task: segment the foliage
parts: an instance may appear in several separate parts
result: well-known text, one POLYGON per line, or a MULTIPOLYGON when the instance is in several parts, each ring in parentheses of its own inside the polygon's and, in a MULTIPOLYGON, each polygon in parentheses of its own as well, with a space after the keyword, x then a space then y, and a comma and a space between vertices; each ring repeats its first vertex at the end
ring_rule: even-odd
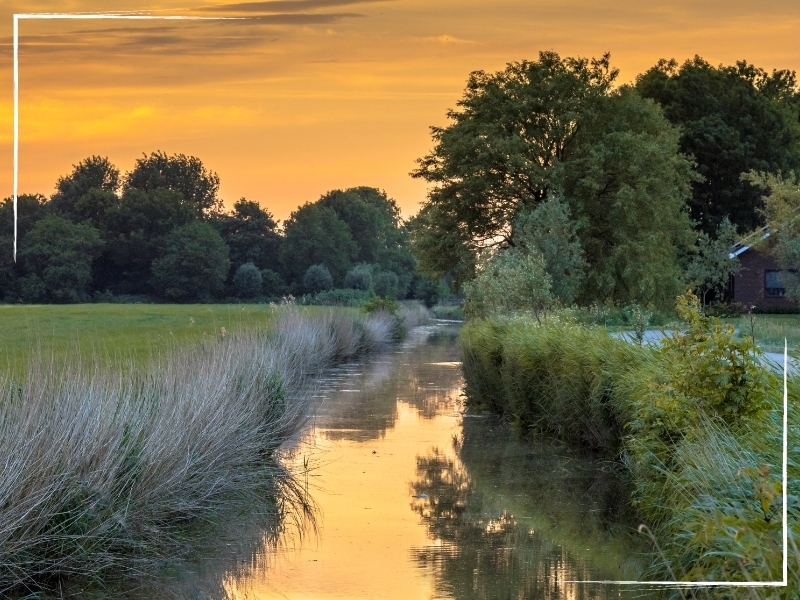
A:
POLYGON ((414 175, 434 185, 425 204, 411 226, 414 251, 422 271, 437 278, 451 272, 459 283, 474 276, 476 254, 481 248, 514 245, 515 224, 521 213, 530 213, 550 195, 561 194, 579 228, 578 235, 587 265, 585 285, 578 301, 607 300, 667 306, 681 287, 680 255, 692 235, 685 204, 692 178, 691 162, 678 152, 679 131, 666 121, 652 101, 641 99, 632 88, 611 89, 616 72, 610 69, 608 54, 599 60, 561 58, 553 52, 542 52, 537 62, 510 63, 505 71, 491 75, 481 72, 472 73, 460 104, 461 110, 447 113, 453 123, 447 128, 433 128, 435 149, 420 161, 414 175))
POLYGON ((634 330, 634 337, 639 346, 643 345, 645 333, 651 317, 653 313, 638 305, 633 305, 631 308, 631 320, 634 330))
POLYGON ((556 196, 551 196, 532 210, 528 208, 522 209, 515 224, 514 244, 543 255, 546 271, 550 277, 553 295, 565 305, 571 304, 579 292, 584 276, 586 264, 580 242, 576 235, 578 224, 570 219, 569 206, 556 196))
POLYGON ((751 230, 760 224, 758 186, 751 180, 740 180, 740 174, 751 170, 774 173, 784 173, 800 168, 800 123, 798 119, 800 94, 794 72, 773 70, 770 74, 744 61, 737 61, 735 65, 714 67, 696 55, 679 67, 675 60, 662 60, 637 79, 636 87, 640 94, 659 103, 670 122, 681 127, 680 148, 685 154, 693 156, 702 179, 694 181, 689 205, 691 216, 706 234, 712 235, 726 216, 742 230, 751 230))
POLYGON ((372 271, 372 267, 365 263, 360 263, 347 272, 344 281, 345 288, 366 291, 371 290, 373 284, 372 271))
MULTIPOLYGON (((666 339, 663 348, 641 347, 610 337, 603 329, 587 328, 554 315, 543 325, 529 318, 473 320, 461 331, 468 408, 504 413, 516 419, 522 428, 548 432, 584 448, 599 450, 610 459, 621 458, 634 484, 633 502, 659 542, 650 577, 664 579, 674 575, 683 581, 774 581, 782 560, 779 471, 782 458, 781 387, 777 377, 758 361, 757 352, 748 341, 736 341, 732 329, 702 315, 697 297, 689 295, 679 298, 678 311, 688 322, 687 331, 666 339)), ((797 517, 800 474, 796 446, 800 422, 790 411, 789 437, 790 537, 800 537, 800 522, 797 517)), ((800 580, 800 562, 790 568, 790 584, 779 597, 790 599, 800 580)), ((748 589, 715 588, 709 597, 744 598, 748 589)), ((794 403, 800 390, 790 381, 790 403, 794 403)), ((800 558, 796 551, 790 550, 790 563, 800 558)))
POLYGON ((333 276, 334 284, 340 284, 358 254, 358 247, 353 238, 346 223, 339 218, 333 209, 317 204, 307 203, 290 214, 290 218, 284 223, 284 239, 281 249, 281 260, 286 278, 290 281, 300 281, 310 266, 323 264, 333 276))
POLYGON ((237 296, 241 298, 252 298, 258 296, 262 293, 262 276, 260 270, 251 262, 240 265, 237 269, 233 278, 233 284, 237 296))
MULTIPOLYGON (((17 257, 17 263, 14 262, 13 252, 14 236, 14 220, 13 197, 8 197, 0 202, 0 294, 7 301, 12 301, 20 298, 17 278, 24 270, 24 260, 22 256, 17 257)), ((17 232, 19 241, 23 240, 36 223, 47 214, 46 201, 45 197, 39 194, 33 195, 24 194, 18 196, 17 201, 18 214, 17 219, 17 232)))
POLYGON ((713 292, 720 296, 728 284, 730 277, 738 272, 741 266, 737 257, 730 258, 731 248, 738 239, 735 227, 726 216, 721 222, 713 239, 706 232, 700 232, 697 247, 697 253, 690 262, 687 271, 687 276, 692 286, 700 292, 703 307, 705 307, 707 293, 713 292))
POLYGON ((50 215, 37 222, 26 236, 20 254, 25 260, 26 279, 21 283, 26 301, 41 301, 46 299, 56 302, 84 302, 89 300, 92 279, 91 266, 92 260, 99 252, 103 245, 98 230, 87 224, 74 224, 58 216, 50 215))
POLYGON ((260 269, 273 268, 279 264, 281 238, 277 229, 277 224, 271 214, 256 202, 241 198, 234 206, 230 213, 218 212, 212 215, 210 221, 230 249, 230 259, 234 270, 246 263, 252 263, 260 269))
POLYGON ((464 311, 467 317, 483 317, 497 315, 507 315, 519 312, 530 312, 538 319, 541 314, 553 306, 554 302, 551 292, 551 280, 545 269, 545 264, 542 255, 535 252, 525 252, 509 250, 503 250, 481 261, 476 278, 465 284, 464 289, 466 296, 464 311))
POLYGON ((373 296, 363 306, 365 312, 368 314, 379 312, 384 312, 394 314, 399 310, 400 306, 396 300, 388 297, 373 296))
POLYGON ((275 297, 283 295, 287 289, 284 281, 280 274, 270 269, 261 269, 262 283, 262 293, 268 297, 275 297))
POLYGON ((166 239, 164 255, 152 262, 153 287, 168 299, 178 301, 197 301, 206 302, 221 293, 230 268, 229 251, 219 234, 207 223, 194 222, 174 230, 166 239))
POLYGON ((766 195, 761 198, 764 204, 763 214, 770 232, 769 245, 780 267, 785 271, 779 274, 789 296, 796 299, 800 298, 800 278, 797 273, 800 267, 800 202, 800 170, 796 173, 790 173, 785 176, 752 172, 742 175, 742 179, 750 182, 766 191, 766 195))
POLYGON ((320 264, 309 267, 303 277, 303 288, 308 292, 312 294, 318 292, 332 289, 334 284, 332 275, 325 265, 320 264))
POLYGON ((386 297, 394 299, 398 299, 399 293, 399 278, 394 272, 388 271, 382 271, 375 277, 373 285, 373 290, 376 295, 380 297, 386 297))
POLYGON ((81 198, 92 190, 115 194, 120 186, 120 174, 118 169, 111 163, 107 157, 92 156, 83 160, 77 165, 73 165, 73 171, 70 175, 59 178, 56 184, 56 193, 51 197, 50 208, 57 214, 67 219, 80 221, 80 215, 74 213, 75 206, 81 198))
POLYGON ((325 291, 321 291, 313 294, 306 294, 297 299, 297 304, 302 305, 331 306, 341 306, 358 307, 362 306, 374 297, 372 292, 368 291, 353 289, 339 289, 336 288, 325 291))
POLYGON ((434 281, 424 275, 416 273, 411 283, 411 294, 413 298, 423 301, 427 308, 432 308, 442 298, 448 296, 448 291, 443 283, 434 281))
POLYGON ((219 178, 216 173, 207 170, 199 158, 177 154, 170 156, 161 151, 156 151, 137 160, 133 170, 125 175, 122 188, 127 191, 134 189, 146 192, 165 188, 178 193, 194 210, 195 216, 199 218, 221 211, 222 203, 217 195, 219 187, 219 178))

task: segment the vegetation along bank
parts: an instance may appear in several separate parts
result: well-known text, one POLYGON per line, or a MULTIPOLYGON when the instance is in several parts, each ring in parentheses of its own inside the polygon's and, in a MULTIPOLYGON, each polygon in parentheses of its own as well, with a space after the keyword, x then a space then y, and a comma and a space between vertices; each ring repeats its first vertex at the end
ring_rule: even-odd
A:
POLYGON ((305 421, 312 380, 325 368, 390 342, 401 326, 400 318, 382 310, 367 315, 350 310, 330 309, 312 315, 290 306, 277 308, 269 329, 222 334, 136 369, 89 368, 77 361, 30 361, 22 378, 0 378, 0 524, 0 593, 33 591, 59 585, 62 579, 81 577, 105 582, 110 577, 141 574, 186 554, 201 529, 237 510, 273 499, 276 512, 290 504, 278 500, 292 491, 292 483, 275 452, 305 421))
MULTIPOLYGON (((471 320, 462 334, 468 408, 507 414, 523 432, 545 432, 622 463, 633 484, 633 501, 654 541, 652 577, 688 581, 778 581, 782 579, 782 380, 759 363, 757 350, 748 339, 736 340, 731 328, 700 314, 698 298, 690 295, 679 298, 678 313, 687 322, 685 331, 666 338, 660 348, 641 346, 610 337, 605 329, 587 327, 552 314, 539 321, 530 316, 498 317, 471 320)), ((791 410, 789 437, 789 588, 711 588, 709 597, 795 598, 800 585, 800 504, 800 468, 797 445, 800 434, 800 417, 791 410)), ((790 404, 796 403, 800 393, 797 382, 789 382, 790 404)))

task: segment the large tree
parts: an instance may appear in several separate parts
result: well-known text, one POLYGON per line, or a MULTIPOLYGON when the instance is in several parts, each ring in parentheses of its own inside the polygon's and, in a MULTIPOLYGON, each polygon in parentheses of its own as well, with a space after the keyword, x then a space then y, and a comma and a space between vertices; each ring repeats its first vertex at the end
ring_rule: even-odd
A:
POLYGON ((125 175, 123 185, 124 190, 135 189, 146 192, 161 188, 166 188, 181 194, 184 200, 194 207, 198 217, 205 217, 222 210, 222 202, 217 195, 220 183, 218 175, 214 172, 207 170, 199 158, 180 154, 170 156, 158 150, 137 160, 133 170, 125 175))
POLYGON ((114 194, 120 186, 120 174, 118 169, 111 163, 107 157, 92 156, 73 166, 72 174, 59 178, 56 187, 56 191, 51 198, 50 203, 51 210, 62 217, 74 220, 74 211, 76 203, 92 189, 114 194))
POLYGON ((279 270, 279 255, 281 239, 276 222, 271 214, 256 202, 241 198, 230 213, 221 213, 213 216, 210 222, 219 233, 230 249, 230 256, 233 272, 246 263, 252 263, 259 269, 279 270))
POLYGON ((680 66, 675 60, 662 60, 637 79, 636 87, 640 94, 659 102, 670 122, 681 127, 680 150, 694 157, 701 177, 693 183, 689 205, 692 218, 697 221, 704 232, 712 236, 726 215, 741 230, 751 230, 762 223, 759 211, 761 191, 752 181, 739 179, 742 173, 750 171, 785 173, 800 166, 800 96, 794 72, 775 70, 770 74, 743 61, 738 61, 735 65, 714 67, 698 56, 680 66))
POLYGON ((437 277, 450 273, 461 279, 471 278, 478 250, 488 247, 515 247, 514 227, 521 213, 533 210, 552 194, 561 194, 579 225, 579 236, 588 266, 580 301, 601 300, 670 304, 681 276, 679 265, 680 248, 690 242, 690 225, 684 206, 692 176, 691 163, 677 151, 678 131, 666 121, 652 101, 641 99, 632 89, 611 90, 616 71, 610 68, 608 54, 599 60, 561 58, 553 52, 542 52, 538 62, 511 63, 506 70, 492 75, 481 72, 471 74, 459 111, 449 111, 450 127, 432 129, 436 146, 413 174, 433 184, 426 203, 412 224, 414 248, 422 270, 437 277))

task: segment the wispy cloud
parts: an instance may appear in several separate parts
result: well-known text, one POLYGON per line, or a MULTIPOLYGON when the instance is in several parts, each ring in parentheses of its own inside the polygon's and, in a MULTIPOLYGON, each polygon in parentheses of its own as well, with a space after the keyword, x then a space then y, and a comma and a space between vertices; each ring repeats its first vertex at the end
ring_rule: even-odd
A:
POLYGON ((199 12, 217 12, 243 14, 264 14, 287 13, 297 14, 301 12, 336 7, 348 6, 360 4, 372 4, 392 0, 269 0, 258 2, 246 2, 222 4, 193 8, 199 12))
POLYGON ((442 35, 438 36, 433 36, 422 38, 427 41, 437 42, 444 45, 449 44, 477 44, 478 42, 471 40, 464 39, 455 37, 450 35, 442 35))

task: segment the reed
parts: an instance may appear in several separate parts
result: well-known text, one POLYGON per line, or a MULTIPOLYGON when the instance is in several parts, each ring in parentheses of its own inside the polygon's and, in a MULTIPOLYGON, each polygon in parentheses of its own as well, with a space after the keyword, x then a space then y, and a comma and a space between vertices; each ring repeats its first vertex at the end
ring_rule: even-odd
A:
POLYGON ((223 336, 185 352, 176 352, 146 368, 128 371, 43 361, 30 365, 22 380, 0 379, 0 544, 0 591, 36 589, 53 581, 76 577, 100 578, 146 572, 189 550, 196 527, 219 519, 239 499, 252 498, 283 473, 274 451, 297 432, 307 416, 310 383, 325 368, 391 341, 391 318, 329 312, 310 318, 289 307, 280 311, 271 330, 223 336))
MULTIPOLYGON (((631 500, 659 543, 649 576, 662 580, 674 575, 686 581, 770 581, 781 580, 782 548, 782 383, 767 369, 761 366, 749 341, 737 341, 732 330, 695 316, 687 334, 661 348, 633 345, 609 336, 604 329, 585 327, 567 319, 549 318, 546 324, 523 318, 469 321, 461 333, 468 408, 502 413, 515 420, 521 431, 541 431, 623 463, 634 487, 631 500)), ((709 588, 696 591, 695 597, 754 598, 791 598, 800 586, 800 558, 794 540, 800 538, 800 466, 798 459, 800 416, 790 409, 789 440, 789 586, 785 588, 709 588)), ((790 407, 795 407, 800 394, 800 386, 789 381, 790 407)))

